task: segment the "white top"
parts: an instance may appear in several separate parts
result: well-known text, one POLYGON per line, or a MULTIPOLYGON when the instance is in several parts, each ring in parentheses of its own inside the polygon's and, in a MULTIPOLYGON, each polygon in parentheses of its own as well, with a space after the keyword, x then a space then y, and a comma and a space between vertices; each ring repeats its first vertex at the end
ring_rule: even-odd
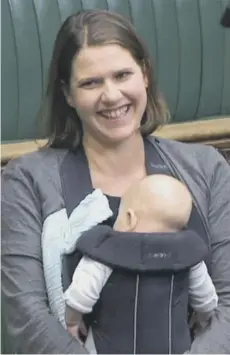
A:
MULTIPOLYGON (((94 305, 99 298, 102 289, 110 276, 112 272, 111 268, 105 265, 95 261, 87 257, 83 257, 80 261, 73 275, 72 283, 66 291, 64 297, 67 305, 79 312, 84 314, 91 312, 94 305)), ((204 313, 209 318, 213 310, 217 307, 218 299, 214 286, 207 270, 206 264, 202 261, 190 269, 189 276, 189 300, 190 304, 195 311, 199 313, 204 313)))
POLYGON ((62 259, 65 254, 69 254, 75 250, 76 243, 81 234, 86 231, 112 216, 112 212, 109 207, 109 203, 106 197, 99 188, 90 194, 74 209, 69 218, 65 209, 58 211, 53 214, 48 216, 44 222, 42 233, 42 252, 45 280, 49 303, 52 312, 60 321, 64 328, 66 328, 65 315, 65 310, 66 306, 64 298, 62 283, 62 259))

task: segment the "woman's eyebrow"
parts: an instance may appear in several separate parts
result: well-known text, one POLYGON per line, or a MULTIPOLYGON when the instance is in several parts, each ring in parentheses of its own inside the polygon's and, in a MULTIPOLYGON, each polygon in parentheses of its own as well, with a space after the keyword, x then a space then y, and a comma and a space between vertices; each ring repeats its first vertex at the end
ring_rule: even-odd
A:
POLYGON ((122 72, 131 71, 133 71, 133 68, 127 67, 123 67, 125 68, 118 69, 113 71, 114 74, 122 72))

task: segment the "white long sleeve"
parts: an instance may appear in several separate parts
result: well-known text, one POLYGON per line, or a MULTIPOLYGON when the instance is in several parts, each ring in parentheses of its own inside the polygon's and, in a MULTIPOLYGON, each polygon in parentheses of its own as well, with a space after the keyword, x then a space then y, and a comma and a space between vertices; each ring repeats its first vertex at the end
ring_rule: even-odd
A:
POLYGON ((213 310, 217 307, 218 301, 218 297, 214 286, 210 276, 209 277, 208 271, 204 260, 190 269, 189 278, 189 299, 191 307, 197 312, 205 314, 211 316, 213 310))
POLYGON ((68 306, 84 314, 91 312, 94 305, 98 299, 101 291, 110 276, 113 270, 107 266, 86 257, 83 257, 80 261, 73 275, 72 282, 71 284, 64 294, 65 301, 68 306))

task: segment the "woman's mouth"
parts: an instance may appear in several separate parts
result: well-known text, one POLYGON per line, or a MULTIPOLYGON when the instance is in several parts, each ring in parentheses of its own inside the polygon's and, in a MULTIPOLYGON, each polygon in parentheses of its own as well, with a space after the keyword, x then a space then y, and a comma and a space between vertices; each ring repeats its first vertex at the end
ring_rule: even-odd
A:
POLYGON ((109 109, 103 110, 99 112, 98 113, 105 118, 109 120, 115 120, 123 118, 128 112, 131 106, 131 104, 129 104, 120 107, 116 109, 109 109))

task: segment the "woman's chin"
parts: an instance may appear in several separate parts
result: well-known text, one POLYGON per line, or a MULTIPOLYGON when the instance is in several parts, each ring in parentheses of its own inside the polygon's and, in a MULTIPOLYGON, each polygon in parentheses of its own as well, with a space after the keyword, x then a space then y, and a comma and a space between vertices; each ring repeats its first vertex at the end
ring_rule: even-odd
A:
POLYGON ((105 137, 107 142, 110 143, 114 143, 118 144, 129 140, 134 134, 134 132, 130 133, 125 133, 125 132, 121 134, 112 135, 114 136, 109 135, 106 137, 105 137))
POLYGON ((140 133, 140 129, 136 127, 137 128, 129 126, 125 127, 122 127, 108 131, 106 130, 101 132, 106 141, 113 143, 113 142, 116 143, 122 142, 131 138, 131 137, 140 133))

